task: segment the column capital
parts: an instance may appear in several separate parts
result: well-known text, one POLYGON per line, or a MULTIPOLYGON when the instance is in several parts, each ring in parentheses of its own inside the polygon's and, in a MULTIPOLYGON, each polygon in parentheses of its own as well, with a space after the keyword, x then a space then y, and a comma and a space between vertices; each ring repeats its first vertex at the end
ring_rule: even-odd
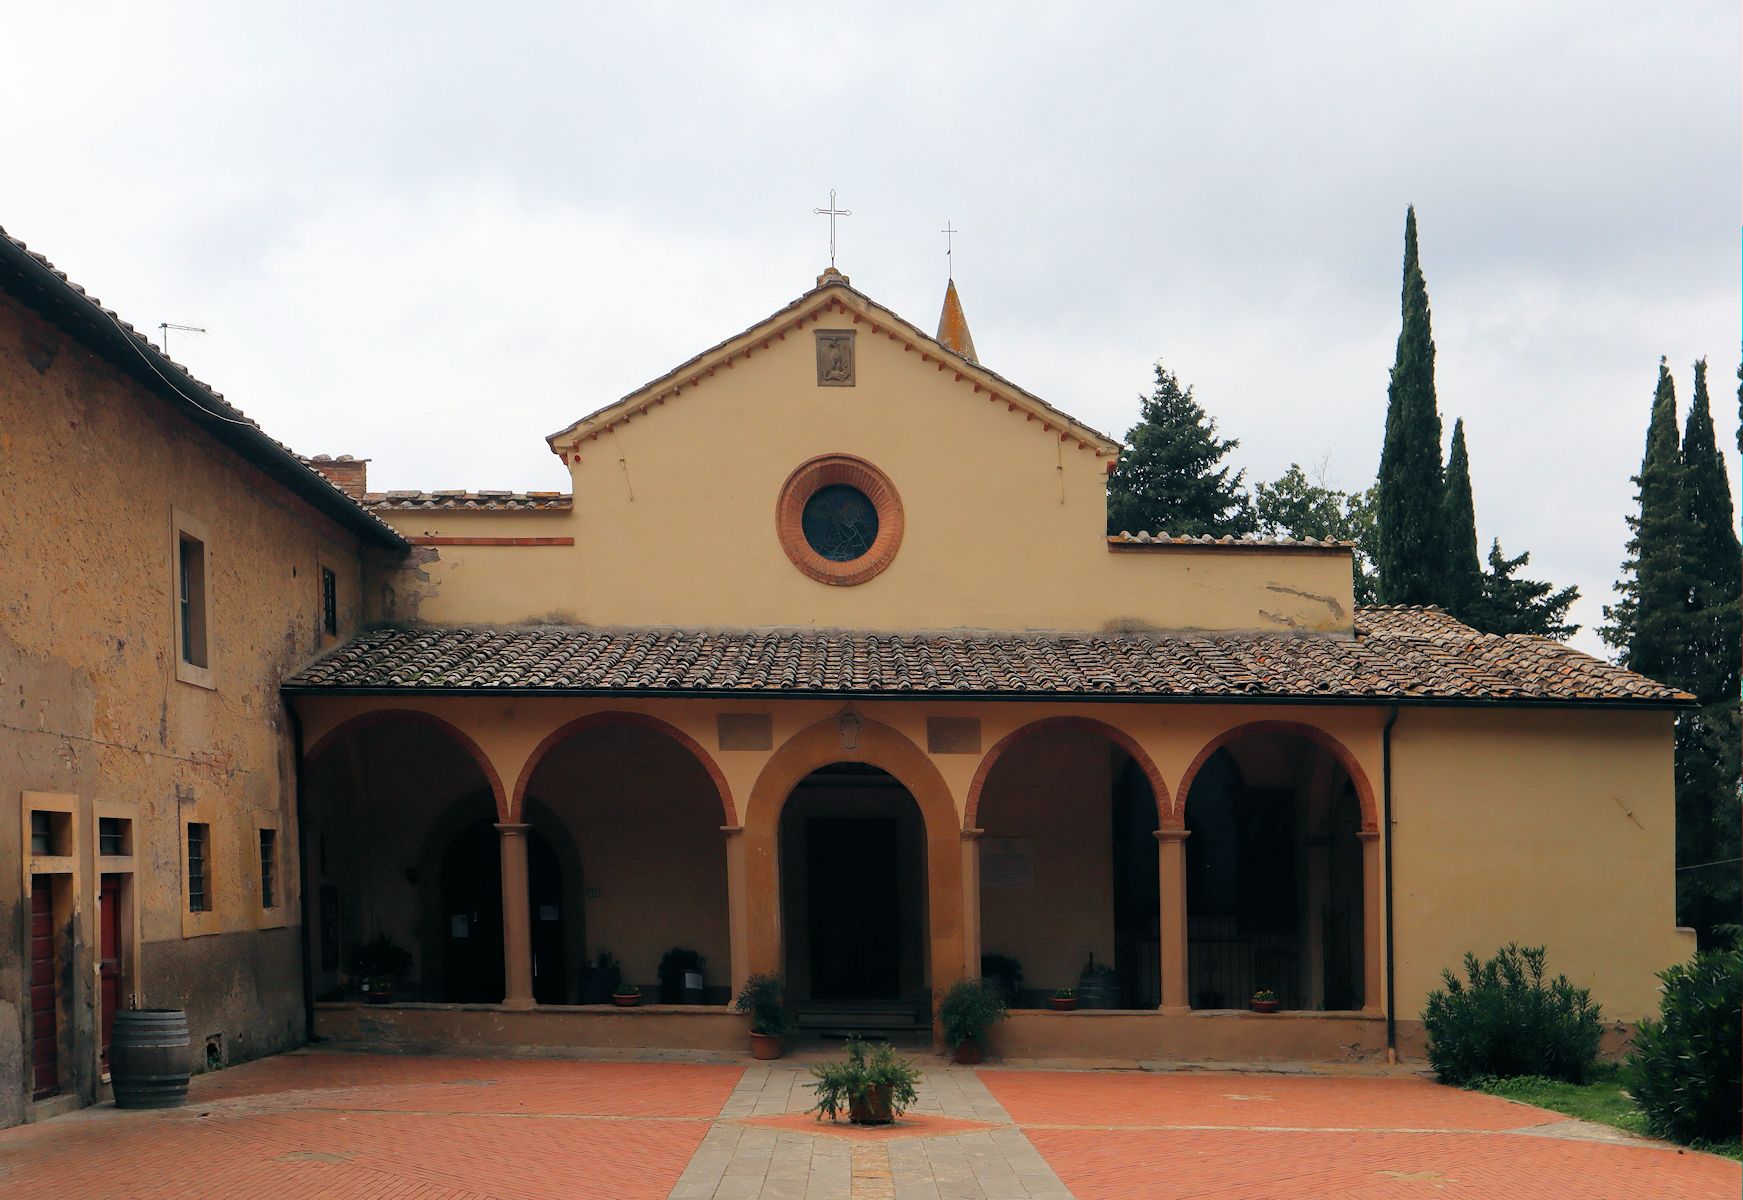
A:
POLYGON ((503 837, 524 836, 530 828, 530 824, 522 823, 497 823, 493 826, 503 837))
POLYGON ((1366 842, 1377 841, 1380 836, 1380 830, 1359 830, 1356 835, 1360 841, 1366 842))
POLYGON ((1182 828, 1162 828, 1154 831, 1155 838, 1160 842, 1184 842, 1190 835, 1190 831, 1182 828))
POLYGON ((741 824, 734 825, 723 825, 719 827, 720 832, 729 837, 742 834, 745 827, 741 824))
POLYGON ((985 835, 985 830, 981 828, 963 828, 960 832, 961 838, 966 841, 977 840, 985 835))

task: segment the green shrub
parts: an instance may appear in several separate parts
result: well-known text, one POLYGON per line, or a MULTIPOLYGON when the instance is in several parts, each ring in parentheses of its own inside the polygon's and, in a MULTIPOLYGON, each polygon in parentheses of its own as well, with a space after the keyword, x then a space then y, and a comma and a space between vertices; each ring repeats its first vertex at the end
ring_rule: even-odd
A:
POLYGON ((1461 1086, 1481 1079, 1532 1076, 1582 1083, 1593 1068, 1601 1035, 1600 1010, 1587 989, 1574 987, 1564 975, 1545 981, 1543 947, 1523 948, 1510 944, 1485 963, 1469 952, 1464 961, 1466 980, 1460 981, 1449 969, 1441 972, 1445 988, 1431 992, 1422 1018, 1428 1034, 1430 1063, 1443 1081, 1461 1086))
POLYGON ((986 1033, 990 1026, 1007 1016, 1007 1004, 1002 990, 982 980, 959 979, 948 988, 940 1004, 939 1015, 946 1041, 953 1049, 965 1042, 975 1042, 984 1046, 986 1033))
POLYGON ((754 974, 748 977, 735 1001, 735 1010, 751 1016, 751 1031, 757 1034, 775 1036, 789 1036, 797 1031, 797 1025, 784 1005, 784 982, 778 974, 754 974))
POLYGON ((1687 1142, 1734 1139, 1743 1123, 1743 959, 1743 949, 1708 950, 1661 973, 1663 993, 1659 1018, 1641 1021, 1625 1073, 1626 1083, 1653 1134, 1687 1142))
POLYGON ((880 1042, 871 1046, 856 1037, 846 1043, 847 1058, 843 1062, 814 1064, 811 1071, 817 1082, 812 1085, 817 1101, 812 1109, 820 1119, 837 1120, 840 1111, 881 1086, 889 1089, 889 1110, 891 1115, 900 1117, 916 1100, 920 1073, 911 1061, 897 1058, 891 1044, 880 1042))

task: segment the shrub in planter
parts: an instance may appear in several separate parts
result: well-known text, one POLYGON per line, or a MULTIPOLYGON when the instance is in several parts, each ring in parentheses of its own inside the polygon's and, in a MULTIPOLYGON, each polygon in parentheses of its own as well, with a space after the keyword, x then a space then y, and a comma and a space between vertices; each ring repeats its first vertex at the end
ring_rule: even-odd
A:
POLYGON ((705 958, 694 950, 676 947, 666 951, 659 964, 660 1002, 664 1004, 704 1003, 704 976, 705 958))
POLYGON ((361 989, 371 1003, 386 1003, 393 999, 397 982, 409 972, 412 964, 412 954, 383 933, 371 942, 353 948, 353 970, 360 980, 361 989))
POLYGON ((1275 991, 1268 989, 1260 989, 1254 992, 1250 1000, 1250 1006, 1253 1011, 1263 1013, 1273 1013, 1280 1010, 1280 1000, 1275 991))
POLYGON ((1659 974, 1664 986, 1659 1018, 1641 1021, 1625 1070, 1625 1082, 1652 1133, 1684 1142, 1734 1139, 1743 1123, 1743 1043, 1743 949, 1705 951, 1659 974))
POLYGON ((981 956, 981 971, 983 980, 1000 991, 1007 1005, 1016 1004, 1024 977, 1020 961, 1004 954, 988 953, 981 956))
POLYGON ((846 1043, 847 1059, 841 1062, 815 1064, 810 1068, 817 1081, 811 1086, 818 1100, 810 1111, 816 1112, 819 1119, 837 1120, 841 1109, 846 1108, 853 1124, 889 1124, 915 1102, 920 1074, 911 1061, 896 1058, 892 1045, 883 1042, 870 1046, 855 1037, 846 1043))
POLYGON ((1007 1016, 1007 1005, 1003 993, 983 980, 959 979, 948 988, 940 1004, 939 1013, 945 1040, 956 1053, 958 1062, 977 1062, 990 1027, 1007 1016))
POLYGON ((751 1016, 751 1038, 753 1055, 760 1059, 780 1058, 782 1038, 796 1032, 797 1026, 784 1004, 784 985, 780 976, 771 974, 758 974, 748 977, 734 1003, 735 1010, 751 1016))
POLYGON ((1050 1001, 1051 1008, 1056 1011, 1071 1011, 1076 1009, 1078 1002, 1075 990, 1063 987, 1055 990, 1050 1001))
POLYGON ((1595 1061, 1601 1035, 1601 1013, 1587 989, 1574 987, 1564 975, 1545 980, 1545 949, 1508 945, 1484 963, 1468 952, 1464 962, 1465 980, 1460 980, 1449 969, 1442 972, 1444 987, 1431 993, 1422 1016, 1428 1036, 1430 1063, 1443 1082, 1462 1085, 1484 1077, 1538 1076, 1575 1083, 1584 1083, 1595 1061))
POLYGON ((627 1007, 638 1006, 642 1000, 642 993, 638 985, 620 983, 612 991, 611 998, 613 1003, 620 1007, 627 1007))

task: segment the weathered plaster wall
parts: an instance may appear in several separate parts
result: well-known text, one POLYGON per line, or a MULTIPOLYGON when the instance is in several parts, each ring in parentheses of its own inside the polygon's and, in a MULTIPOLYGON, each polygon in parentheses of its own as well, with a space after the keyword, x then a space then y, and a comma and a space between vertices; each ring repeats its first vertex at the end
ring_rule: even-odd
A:
POLYGON ((6 788, 0 843, 0 1124, 25 1118, 30 1108, 21 1051, 25 1030, 21 795, 32 790, 76 796, 81 878, 69 1018, 74 1054, 62 1089, 89 1103, 96 1090, 96 1011, 90 972, 96 913, 95 804, 115 804, 134 818, 140 917, 127 988, 148 1005, 187 1008, 196 1044, 218 1033, 231 1060, 288 1046, 300 1038, 302 1021, 294 938, 256 929, 297 922, 292 738, 276 685, 320 650, 319 566, 337 572, 341 637, 356 629, 363 594, 354 538, 177 417, 167 405, 9 299, 0 296, 0 539, 0 676, 6 702, 0 720, 0 779, 6 788), (178 681, 175 670, 173 512, 200 521, 207 529, 212 689, 178 681), (183 816, 212 822, 215 913, 184 939, 183 816), (280 903, 271 914, 260 911, 256 830, 261 821, 280 828, 280 903))
POLYGON ((1457 968, 1467 950, 1486 957, 1506 942, 1547 946, 1549 968, 1591 988, 1608 1018, 1633 1021, 1658 1009, 1656 972, 1694 952, 1693 934, 1676 929, 1674 915, 1674 804, 1670 713, 1579 714, 1511 711, 1405 712, 1394 729, 1395 891, 1398 1014, 1415 1019, 1443 967, 1457 968))
POLYGON ((1089 954, 1104 966, 1114 963, 1114 902, 1110 747, 1105 739, 1087 731, 1063 730, 1041 734, 1012 748, 990 773, 977 820, 986 837, 1026 839, 1033 854, 1033 885, 1014 888, 990 887, 983 876, 980 898, 983 952, 1010 954, 1023 964, 1025 988, 1044 991, 1074 986, 1089 954))

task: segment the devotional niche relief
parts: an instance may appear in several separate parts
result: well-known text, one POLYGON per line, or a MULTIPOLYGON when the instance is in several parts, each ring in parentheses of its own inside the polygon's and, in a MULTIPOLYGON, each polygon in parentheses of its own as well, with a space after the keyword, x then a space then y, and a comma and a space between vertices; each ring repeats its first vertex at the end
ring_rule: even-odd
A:
POLYGON ((833 386, 850 387, 855 386, 854 331, 850 330, 815 330, 818 386, 833 386))

